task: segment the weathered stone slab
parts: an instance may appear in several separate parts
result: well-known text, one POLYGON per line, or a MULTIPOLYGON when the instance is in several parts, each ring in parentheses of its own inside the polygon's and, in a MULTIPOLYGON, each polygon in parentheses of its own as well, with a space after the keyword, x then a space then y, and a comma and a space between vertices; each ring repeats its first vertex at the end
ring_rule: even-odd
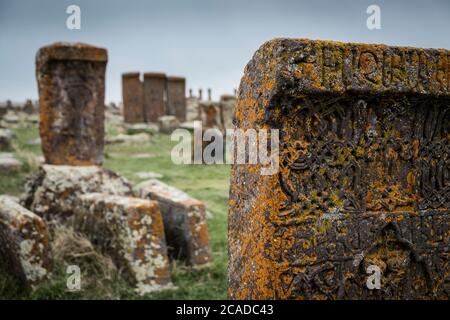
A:
POLYGON ((105 49, 79 43, 56 43, 49 46, 43 47, 38 51, 36 58, 36 73, 38 84, 40 112, 40 133, 42 140, 42 149, 47 163, 52 164, 77 165, 90 165, 101 164, 103 160, 104 132, 104 108, 105 74, 107 59, 107 53, 105 49))
POLYGON ((166 115, 172 115, 176 116, 179 121, 182 122, 186 121, 186 105, 185 88, 186 86, 184 77, 179 77, 171 76, 167 78, 167 106, 166 115))
POLYGON ((236 103, 236 97, 232 95, 222 95, 220 98, 220 116, 222 125, 224 129, 232 129, 233 127, 233 121, 234 111, 236 103))
POLYGON ((221 116, 220 107, 218 103, 214 103, 209 101, 205 101, 200 103, 201 113, 202 126, 206 129, 208 128, 212 128, 223 129, 223 125, 221 120, 221 116))
POLYGON ((185 260, 187 264, 196 267, 202 267, 209 264, 212 260, 211 252, 209 244, 209 237, 206 219, 205 205, 200 201, 192 198, 180 190, 165 184, 157 180, 150 180, 140 183, 136 188, 139 197, 147 199, 156 200, 159 204, 163 218, 167 244, 169 248, 169 253, 171 256, 185 260))
POLYGON ((131 185, 124 178, 109 170, 96 166, 74 166, 52 165, 43 165, 36 174, 28 180, 25 186, 25 192, 22 198, 22 202, 28 209, 41 216, 51 219, 64 219, 73 216, 77 199, 80 195, 88 193, 100 193, 124 196, 130 196, 133 194, 131 185))
POLYGON ((144 106, 143 97, 143 88, 142 84, 140 80, 140 74, 137 72, 131 72, 122 74, 122 91, 123 107, 124 123, 141 123, 145 122, 144 106))
POLYGON ((111 256, 117 265, 123 268, 130 282, 136 286, 136 291, 141 294, 174 288, 170 278, 169 262, 162 218, 157 202, 143 199, 96 193, 80 195, 77 207, 77 213, 74 217, 74 228, 83 233, 90 239, 92 243, 111 256))
POLYGON ((144 73, 143 92, 143 102, 144 108, 145 118, 147 122, 157 122, 158 118, 165 115, 165 101, 164 97, 166 89, 166 75, 163 73, 144 73))
POLYGON ((46 223, 38 216, 18 204, 12 197, 0 195, 0 254, 2 258, 1 264, 8 269, 8 272, 18 278, 25 287, 30 288, 47 278, 52 269, 52 262, 48 231, 46 223))
POLYGON ((260 175, 260 165, 236 165, 232 166, 229 220, 229 263, 228 284, 230 297, 236 299, 448 299, 450 282, 449 241, 450 205, 450 52, 445 50, 405 48, 380 45, 352 44, 301 39, 276 39, 263 44, 248 64, 241 82, 235 115, 237 128, 280 129, 280 171, 274 175, 260 175), (368 290, 366 271, 371 264, 381 269, 381 289, 368 290))

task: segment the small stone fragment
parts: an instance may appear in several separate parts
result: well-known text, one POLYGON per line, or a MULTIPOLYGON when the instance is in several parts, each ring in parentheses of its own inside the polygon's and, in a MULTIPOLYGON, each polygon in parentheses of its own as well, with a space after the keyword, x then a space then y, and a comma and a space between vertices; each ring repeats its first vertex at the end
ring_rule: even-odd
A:
POLYGON ((100 165, 103 160, 104 134, 104 113, 105 73, 107 61, 107 53, 105 49, 79 43, 56 43, 41 48, 36 55, 36 75, 38 84, 40 112, 40 133, 42 141, 42 149, 47 163, 63 165, 100 165))

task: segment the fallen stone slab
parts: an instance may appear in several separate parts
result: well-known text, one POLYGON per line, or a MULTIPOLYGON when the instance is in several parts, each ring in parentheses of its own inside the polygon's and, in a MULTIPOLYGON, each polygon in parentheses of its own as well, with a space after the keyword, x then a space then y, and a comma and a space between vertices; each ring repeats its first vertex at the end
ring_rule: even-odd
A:
POLYGON ((0 194, 0 253, 2 258, 1 262, 2 266, 6 268, 10 274, 14 276, 27 288, 32 288, 43 280, 47 279, 52 269, 52 265, 51 250, 49 244, 49 236, 46 223, 38 216, 20 205, 11 197, 0 194))
POLYGON ((162 218, 157 201, 144 200, 137 198, 103 194, 99 193, 80 195, 76 207, 77 213, 74 217, 74 228, 88 237, 92 243, 111 256, 116 264, 124 270, 130 282, 136 286, 136 291, 141 294, 170 289, 174 289, 170 276, 169 262, 162 218))
POLYGON ((136 186, 136 192, 141 198, 154 200, 158 202, 160 207, 163 218, 167 244, 169 249, 169 255, 173 257, 185 260, 187 264, 196 267, 201 267, 209 265, 212 260, 206 217, 205 206, 202 202, 191 197, 182 191, 157 180, 148 180, 136 186))
POLYGON ((23 165, 21 161, 16 158, 13 153, 4 152, 0 152, 0 172, 7 172, 5 173, 12 172, 17 172, 21 170, 22 166, 23 165))
MULTIPOLYGON (((232 299, 449 299, 450 156, 450 81, 450 51, 441 49, 426 49, 299 39, 275 39, 262 45, 247 65, 240 86, 235 115, 236 128, 244 130, 279 129, 279 169, 269 175, 262 172, 263 164, 234 164, 231 170, 228 229, 229 248, 228 291, 232 299), (379 290, 373 285, 377 276, 380 281, 379 290)), ((244 157, 250 156, 247 148, 244 157)))
POLYGON ((107 138, 106 141, 107 144, 124 144, 122 143, 129 144, 136 144, 149 143, 151 140, 151 136, 146 133, 140 133, 138 134, 134 134, 130 135, 124 134, 120 134, 116 136, 107 138))
POLYGON ((35 213, 46 218, 64 219, 73 215, 76 202, 78 197, 83 194, 97 192, 107 194, 126 196, 130 196, 133 194, 131 185, 126 179, 109 170, 96 166, 75 166, 53 165, 42 165, 36 174, 29 178, 25 186, 25 191, 21 198, 21 203, 26 207, 35 213))
POLYGON ((125 123, 144 123, 145 121, 143 86, 140 80, 140 76, 139 72, 130 72, 122 74, 122 85, 123 107, 123 117, 125 123))

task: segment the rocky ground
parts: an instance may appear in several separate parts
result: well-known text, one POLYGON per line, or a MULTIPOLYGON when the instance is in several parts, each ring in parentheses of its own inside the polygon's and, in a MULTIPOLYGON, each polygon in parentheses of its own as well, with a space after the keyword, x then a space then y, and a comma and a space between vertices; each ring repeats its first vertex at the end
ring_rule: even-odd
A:
MULTIPOLYGON (((107 126, 107 138, 115 142, 106 145, 104 167, 117 172, 136 184, 151 177, 155 177, 186 192, 193 197, 205 202, 208 214, 208 225, 213 254, 213 266, 199 270, 193 270, 180 261, 174 260, 171 264, 173 284, 179 288, 158 293, 148 294, 143 298, 156 299, 215 299, 226 298, 226 278, 227 256, 226 234, 227 230, 227 204, 229 184, 229 166, 225 165, 203 166, 199 165, 183 166, 174 165, 169 157, 172 144, 168 135, 153 133, 149 139, 139 140, 114 141, 119 134, 127 134, 117 129, 117 126, 107 126)), ((125 280, 121 271, 112 263, 112 259, 97 252, 86 238, 63 226, 53 226, 51 235, 53 255, 55 259, 55 267, 50 280, 40 285, 32 292, 21 291, 13 278, 0 270, 0 298, 73 299, 127 299, 140 298, 125 280), (67 276, 66 271, 67 265, 79 265, 82 273, 82 291, 69 292, 66 286, 67 276)), ((22 163, 18 170, 0 170, 0 194, 20 196, 23 191, 25 179, 37 170, 42 158, 37 124, 31 123, 25 128, 10 128, 14 136, 7 151, 22 163)))

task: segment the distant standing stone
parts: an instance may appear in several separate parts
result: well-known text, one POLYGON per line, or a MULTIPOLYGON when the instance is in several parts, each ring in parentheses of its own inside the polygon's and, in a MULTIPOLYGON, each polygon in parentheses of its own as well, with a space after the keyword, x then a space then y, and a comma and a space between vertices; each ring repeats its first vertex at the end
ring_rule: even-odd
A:
POLYGON ((46 162, 50 164, 81 165, 101 164, 103 160, 104 132, 104 111, 105 73, 107 61, 107 50, 82 43, 56 43, 39 49, 36 58, 36 72, 39 94, 40 116, 40 133, 42 140, 42 147, 46 162))
POLYGON ((108 253, 113 258, 117 265, 124 269, 126 276, 136 287, 136 291, 141 294, 174 288, 171 281, 163 223, 159 207, 157 202, 143 199, 96 193, 81 195, 76 206, 78 212, 75 216, 74 226, 76 230, 86 234, 88 238, 104 252, 108 253))
POLYGON ((166 115, 172 115, 176 116, 179 121, 182 122, 186 121, 186 98, 185 93, 186 81, 184 77, 169 76, 167 79, 167 106, 166 115))

